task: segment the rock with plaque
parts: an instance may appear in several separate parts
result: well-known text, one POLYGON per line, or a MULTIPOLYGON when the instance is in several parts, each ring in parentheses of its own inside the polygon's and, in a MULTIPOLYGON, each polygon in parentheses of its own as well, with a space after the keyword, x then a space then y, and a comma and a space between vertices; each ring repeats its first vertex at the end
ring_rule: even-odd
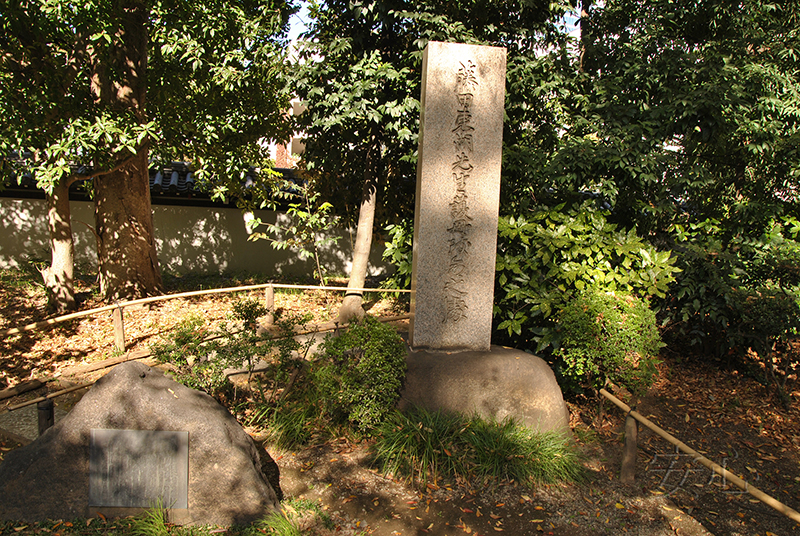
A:
POLYGON ((129 362, 117 366, 94 385, 63 419, 30 444, 8 453, 0 466, 0 518, 27 521, 102 516, 106 518, 131 515, 160 503, 168 512, 170 521, 180 524, 228 525, 249 523, 279 509, 279 486, 270 456, 253 441, 227 409, 206 394, 179 384, 160 371, 137 362, 129 362))

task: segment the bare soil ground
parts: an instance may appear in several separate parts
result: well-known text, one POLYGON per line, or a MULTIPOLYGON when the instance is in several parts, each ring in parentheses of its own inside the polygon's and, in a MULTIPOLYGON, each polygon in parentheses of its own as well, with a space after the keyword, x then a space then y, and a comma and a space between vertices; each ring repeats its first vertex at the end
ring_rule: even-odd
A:
MULTIPOLYGON (((430 482, 424 486, 381 476, 372 466, 369 442, 353 444, 341 439, 293 452, 267 448, 281 468, 281 486, 285 495, 319 500, 335 521, 337 534, 405 535, 410 534, 452 535, 465 534, 565 535, 638 534, 646 535, 703 534, 747 536, 787 535, 800 532, 800 524, 766 506, 721 479, 641 426, 635 486, 623 486, 618 478, 623 439, 624 414, 592 397, 568 400, 575 437, 585 455, 586 480, 581 483, 526 488, 514 482, 430 482)), ((660 379, 636 409, 676 437, 790 507, 800 510, 800 391, 795 377, 788 382, 792 402, 788 410, 782 408, 772 391, 759 382, 760 373, 754 366, 722 363, 673 351, 664 354, 660 379)), ((79 373, 83 366, 115 357, 110 312, 44 330, 0 338, 0 389, 34 378, 51 381, 39 391, 0 401, 0 410, 27 398, 68 385, 96 379, 103 372, 79 373)), ((124 311, 128 351, 141 350, 192 312, 212 320, 224 318, 232 300, 231 295, 169 301, 124 311)), ((35 285, 5 281, 0 291, 0 330, 45 319, 42 291, 35 285)), ((316 292, 277 293, 276 307, 313 314, 316 322, 324 322, 334 317, 339 298, 316 292)), ((371 302, 371 314, 387 316, 399 313, 391 301, 371 302)), ((102 305, 91 295, 91 281, 82 285, 82 310, 102 305)), ((197 288, 197 281, 172 281, 171 293, 197 288)), ((0 456, 19 445, 7 434, 0 441, 0 456)), ((249 282, 231 279, 229 286, 249 282)))

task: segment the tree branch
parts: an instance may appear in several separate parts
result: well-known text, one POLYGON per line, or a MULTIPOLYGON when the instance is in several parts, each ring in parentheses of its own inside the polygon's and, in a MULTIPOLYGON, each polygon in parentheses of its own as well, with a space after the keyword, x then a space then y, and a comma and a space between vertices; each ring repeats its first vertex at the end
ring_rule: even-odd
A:
POLYGON ((147 142, 144 142, 137 147, 137 153, 133 154, 129 157, 119 161, 113 168, 96 171, 86 174, 81 174, 77 173, 73 175, 78 180, 92 180, 117 171, 131 162, 137 155, 140 150, 145 147, 147 142))

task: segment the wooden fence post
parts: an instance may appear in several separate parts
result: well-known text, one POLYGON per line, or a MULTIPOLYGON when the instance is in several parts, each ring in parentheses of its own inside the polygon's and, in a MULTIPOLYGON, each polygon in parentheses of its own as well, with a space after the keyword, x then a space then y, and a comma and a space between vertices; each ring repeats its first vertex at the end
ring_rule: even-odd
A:
POLYGON ((635 480, 635 472, 637 453, 637 449, 638 423, 634 417, 628 414, 626 418, 625 427, 625 445, 622 460, 620 479, 624 484, 633 484, 635 480))
POLYGON ((43 435, 46 430, 54 425, 54 404, 52 399, 47 399, 37 403, 38 415, 38 428, 39 436, 43 435))
POLYGON ((265 323, 268 325, 272 325, 274 322, 274 288, 272 284, 269 284, 265 289, 265 304, 268 312, 265 318, 265 323))
POLYGON ((124 320, 123 311, 122 307, 117 307, 113 312, 114 342, 114 349, 120 353, 125 353, 125 343, 124 320))

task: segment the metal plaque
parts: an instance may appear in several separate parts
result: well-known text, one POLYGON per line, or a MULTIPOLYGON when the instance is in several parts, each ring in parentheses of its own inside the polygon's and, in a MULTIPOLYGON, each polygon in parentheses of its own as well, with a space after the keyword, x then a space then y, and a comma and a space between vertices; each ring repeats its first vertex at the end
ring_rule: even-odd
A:
POLYGON ((89 506, 149 508, 155 506, 159 500, 165 508, 188 508, 188 467, 189 433, 176 431, 119 430, 109 429, 91 429, 89 488, 89 506))

